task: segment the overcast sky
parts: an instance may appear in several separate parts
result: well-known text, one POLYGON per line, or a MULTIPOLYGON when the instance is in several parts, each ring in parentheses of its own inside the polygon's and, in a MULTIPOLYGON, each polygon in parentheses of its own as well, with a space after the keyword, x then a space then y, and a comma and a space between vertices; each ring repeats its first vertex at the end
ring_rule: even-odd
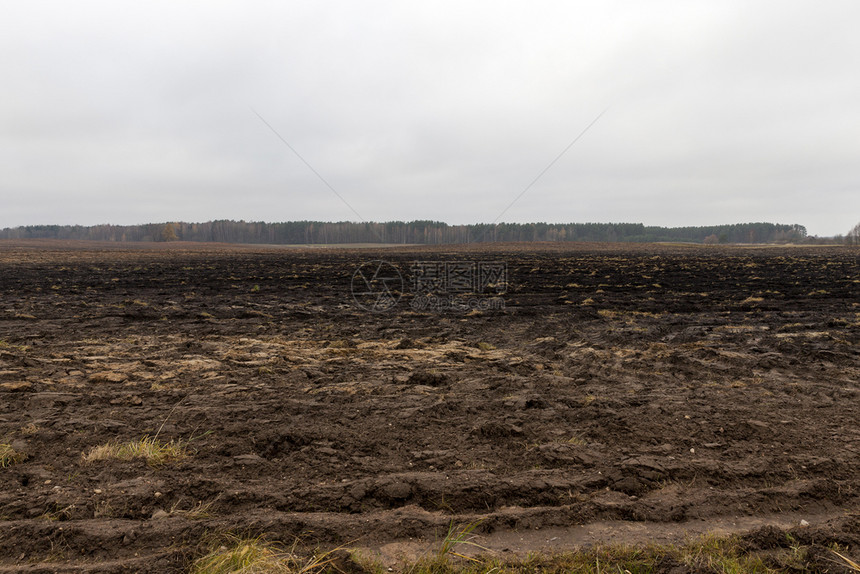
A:
POLYGON ((860 218, 860 1, 569 2, 434 1, 418 3, 367 1, 221 2, 3 1, 0 19, 0 227, 30 224, 125 224, 179 220, 439 220, 455 223, 506 221, 593 222, 619 221, 671 226, 764 221, 805 224, 812 235, 846 233, 860 218), (599 120, 502 216, 507 206, 605 109, 599 120), (255 114, 256 110, 346 201, 342 201, 255 114))

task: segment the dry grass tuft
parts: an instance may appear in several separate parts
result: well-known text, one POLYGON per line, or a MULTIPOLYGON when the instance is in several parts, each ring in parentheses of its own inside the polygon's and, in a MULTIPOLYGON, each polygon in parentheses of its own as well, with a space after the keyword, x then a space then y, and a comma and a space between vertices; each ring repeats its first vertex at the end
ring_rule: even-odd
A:
POLYGON ((13 449, 11 445, 3 443, 0 443, 0 468, 6 468, 12 465, 20 462, 25 459, 25 455, 13 449))
POLYGON ((187 446, 184 442, 176 441, 164 442, 155 437, 145 436, 140 439, 123 443, 114 442, 94 447, 82 456, 85 463, 90 463, 102 460, 115 460, 130 461, 137 458, 144 458, 151 466, 157 466, 185 458, 187 454, 187 446))
POLYGON ((220 498, 220 494, 213 499, 207 502, 199 501, 189 509, 179 509, 179 505, 178 501, 169 511, 168 514, 173 515, 180 515, 194 520, 211 518, 213 515, 213 508, 220 498))
POLYGON ((860 564, 852 560, 836 551, 832 551, 835 555, 842 559, 848 568, 855 572, 860 572, 860 564))
POLYGON ((192 574, 225 574, 242 572, 265 573, 285 573, 290 572, 282 562, 282 555, 272 547, 259 539, 241 539, 236 541, 230 546, 222 546, 199 559, 194 562, 191 570, 192 574))
POLYGON ((293 553, 281 550, 276 546, 258 537, 256 538, 234 538, 194 562, 191 569, 192 574, 228 574, 232 573, 255 574, 318 574, 326 571, 333 560, 330 553, 304 558, 299 557, 293 553))

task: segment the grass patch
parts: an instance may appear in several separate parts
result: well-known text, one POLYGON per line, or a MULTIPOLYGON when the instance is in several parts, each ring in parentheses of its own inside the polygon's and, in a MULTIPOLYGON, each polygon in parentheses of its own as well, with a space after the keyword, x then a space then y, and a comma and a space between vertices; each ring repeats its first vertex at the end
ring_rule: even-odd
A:
POLYGON ((232 573, 263 574, 313 574, 338 570, 330 568, 332 561, 331 552, 304 558, 257 537, 258 538, 233 538, 192 563, 191 574, 228 574, 232 573))
MULTIPOLYGON (((618 573, 639 574, 674 571, 726 574, 774 574, 784 572, 821 572, 822 562, 808 562, 807 548, 800 545, 757 553, 748 551, 742 537, 706 535, 676 546, 651 544, 640 546, 618 544, 590 547, 578 551, 550 554, 534 553, 524 557, 508 557, 488 556, 488 551, 476 542, 479 537, 475 532, 480 522, 456 526, 452 521, 444 538, 424 557, 398 567, 397 571, 413 574, 563 574, 572 573, 599 574, 618 573)), ((392 571, 371 558, 356 555, 340 548, 324 553, 318 551, 307 557, 298 556, 295 544, 291 549, 257 538, 240 538, 231 536, 219 544, 209 553, 193 562, 190 569, 191 574, 256 573, 301 574, 356 573, 379 574, 392 571)), ((832 562, 824 558, 827 565, 841 564, 853 571, 860 572, 860 564, 830 548, 832 562)))
POLYGON ((0 349, 11 349, 16 350, 22 352, 26 352, 28 349, 28 347, 24 345, 19 345, 10 343, 4 339, 0 339, 0 349))
POLYGON ((194 562, 191 569, 192 574, 223 574, 243 572, 265 573, 290 572, 281 561, 285 556, 272 546, 259 539, 238 539, 228 546, 223 545, 194 562))
POLYGON ((214 514, 212 509, 220 498, 220 494, 213 499, 207 502, 199 501, 189 509, 179 509, 179 503, 177 502, 168 512, 169 515, 180 515, 194 520, 211 518, 214 514))
POLYGON ((533 554, 521 559, 502 559, 479 556, 463 556, 457 553, 447 552, 417 562, 405 571, 411 574, 487 574, 499 572, 522 574, 540 573, 544 574, 581 573, 587 574, 628 573, 632 574, 670 571, 676 568, 680 571, 708 572, 731 574, 765 574, 793 571, 794 557, 786 555, 781 561, 786 567, 777 566, 772 557, 768 560, 743 551, 739 537, 722 538, 705 536, 682 546, 649 545, 645 546, 613 545, 594 547, 580 551, 554 554, 533 554), (458 555, 465 559, 457 560, 458 555))
POLYGON ((184 442, 172 440, 168 442, 161 441, 156 437, 145 436, 140 439, 123 443, 114 442, 94 447, 82 456, 85 463, 90 463, 102 460, 114 460, 129 461, 139 458, 144 458, 151 466, 158 466, 187 457, 187 446, 184 442))
POLYGON ((446 560, 449 555, 451 555, 469 560, 477 561, 477 559, 466 556, 457 551, 457 548, 462 545, 475 547, 482 550, 487 550, 475 542, 476 535, 474 533, 475 529, 480 525, 480 521, 475 522, 461 526, 455 527, 453 520, 449 526, 447 533, 441 544, 436 559, 446 560))
POLYGON ((6 468, 22 461, 25 459, 25 455, 13 449, 11 445, 3 443, 0 443, 0 468, 6 468))

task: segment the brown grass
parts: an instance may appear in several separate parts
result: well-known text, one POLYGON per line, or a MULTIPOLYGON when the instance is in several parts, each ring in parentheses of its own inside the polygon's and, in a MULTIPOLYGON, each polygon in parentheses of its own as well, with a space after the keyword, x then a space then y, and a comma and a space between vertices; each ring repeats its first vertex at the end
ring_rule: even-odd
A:
POLYGON ((145 436, 140 439, 123 443, 113 442, 94 447, 82 456, 85 463, 91 463, 103 460, 117 460, 128 461, 139 458, 144 458, 151 466, 158 466, 187 457, 187 445, 180 441, 161 441, 156 437, 145 436))

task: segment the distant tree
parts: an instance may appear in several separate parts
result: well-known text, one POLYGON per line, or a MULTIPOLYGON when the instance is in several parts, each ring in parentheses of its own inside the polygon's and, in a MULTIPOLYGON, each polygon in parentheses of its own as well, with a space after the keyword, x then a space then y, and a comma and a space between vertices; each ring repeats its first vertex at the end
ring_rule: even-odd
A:
POLYGON ((845 237, 845 244, 855 246, 860 246, 860 222, 852 228, 845 237))
POLYGON ((720 239, 717 235, 713 234, 711 234, 704 238, 703 243, 707 245, 714 245, 720 243, 720 239))
POLYGON ((163 226, 161 230, 160 236, 160 240, 166 242, 177 241, 178 237, 175 229, 173 225, 169 223, 163 226))

